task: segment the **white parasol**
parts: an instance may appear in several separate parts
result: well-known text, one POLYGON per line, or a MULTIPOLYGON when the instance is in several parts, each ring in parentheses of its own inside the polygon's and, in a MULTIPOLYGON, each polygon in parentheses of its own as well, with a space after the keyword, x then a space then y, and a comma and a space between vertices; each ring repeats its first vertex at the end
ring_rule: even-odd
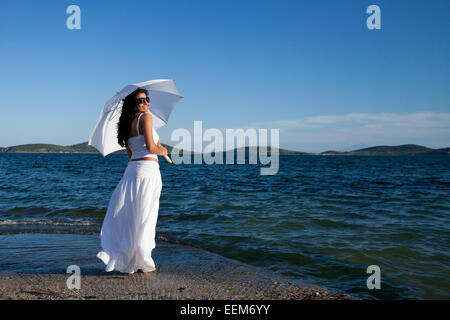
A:
MULTIPOLYGON (((117 127, 121 113, 123 104, 123 99, 132 92, 139 88, 147 89, 150 100, 150 108, 148 112, 151 113, 153 121, 153 127, 157 129, 167 124, 170 115, 175 107, 176 103, 183 97, 176 88, 174 83, 174 79, 156 79, 144 82, 127 85, 120 91, 106 102, 103 109, 91 134, 89 139, 88 144, 96 148, 104 157, 113 152, 124 149, 123 147, 118 144, 117 137, 117 127)), ((171 161, 167 156, 166 158, 170 163, 171 161)))

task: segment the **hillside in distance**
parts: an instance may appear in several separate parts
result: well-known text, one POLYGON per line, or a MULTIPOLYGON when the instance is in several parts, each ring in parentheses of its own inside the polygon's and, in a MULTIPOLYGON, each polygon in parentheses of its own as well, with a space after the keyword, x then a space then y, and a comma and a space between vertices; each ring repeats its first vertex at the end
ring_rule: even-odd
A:
POLYGON ((320 153, 323 155, 351 155, 374 156, 389 156, 412 155, 450 155, 450 148, 444 148, 434 149, 418 145, 412 144, 404 144, 406 145, 392 146, 378 146, 360 149, 352 151, 345 152, 333 151, 327 151, 320 153))
MULTIPOLYGON (((17 153, 99 153, 97 149, 93 147, 88 145, 86 141, 82 143, 68 146, 63 146, 51 144, 27 144, 8 147, 4 148, 0 148, 0 152, 17 153)), ((257 152, 257 147, 247 147, 243 148, 233 149, 238 151, 235 152, 257 152)), ((308 153, 289 150, 283 149, 279 149, 280 154, 308 154, 308 153)), ((168 152, 171 153, 173 148, 172 146, 168 145, 162 143, 163 146, 167 148, 168 152)), ((125 149, 114 152, 113 154, 125 154, 127 153, 125 149)), ((271 151, 270 145, 268 148, 269 155, 271 151)))
MULTIPOLYGON (((17 153, 100 153, 97 149, 91 146, 86 142, 73 145, 63 146, 51 144, 27 144, 8 147, 4 148, 0 148, 0 152, 17 153)), ((126 148, 115 152, 112 154, 127 154, 126 148)), ((172 147, 164 144, 161 145, 165 146, 170 154, 172 147)))
MULTIPOLYGON (((343 152, 331 150, 318 153, 311 153, 296 151, 285 149, 278 149, 279 154, 284 155, 320 155, 324 156, 343 155, 374 156, 390 156, 413 155, 450 155, 450 148, 443 148, 435 149, 413 144, 407 144, 396 146, 378 146, 343 152)), ((87 144, 87 142, 83 142, 75 145, 62 146, 53 144, 27 144, 8 147, 0 147, 0 153, 86 153, 99 153, 97 149, 87 144)), ((246 153, 258 153, 259 147, 254 146, 248 146, 225 151, 227 152, 246 153)), ((161 144, 168 149, 169 154, 172 153, 173 146, 161 144)), ((113 154, 127 154, 126 149, 114 152, 113 154)), ((269 155, 273 152, 270 146, 266 148, 269 155)), ((216 152, 219 154, 224 152, 216 152)))

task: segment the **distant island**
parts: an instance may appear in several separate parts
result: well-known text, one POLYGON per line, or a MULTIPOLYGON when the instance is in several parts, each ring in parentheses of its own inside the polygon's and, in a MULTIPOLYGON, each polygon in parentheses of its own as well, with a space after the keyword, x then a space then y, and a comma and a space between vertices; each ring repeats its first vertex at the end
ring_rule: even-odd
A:
MULTIPOLYGON (((413 144, 407 144, 396 146, 378 146, 343 152, 331 150, 318 153, 312 153, 296 151, 278 148, 279 154, 286 155, 320 155, 324 156, 343 155, 376 156, 389 156, 412 155, 450 155, 450 147, 435 149, 413 144)), ((8 147, 0 147, 0 153, 94 153, 99 153, 98 150, 84 142, 79 144, 64 146, 49 144, 27 144, 8 147)), ((258 147, 240 147, 226 152, 246 153, 244 154, 258 152, 258 147)), ((168 149, 169 154, 176 150, 172 146, 161 144, 168 149)), ((114 152, 113 154, 127 154, 126 149, 114 152)), ((267 149, 268 154, 272 153, 270 145, 267 149)), ((184 150, 177 150, 182 154, 184 150)), ((216 152, 219 154, 224 152, 216 152)))

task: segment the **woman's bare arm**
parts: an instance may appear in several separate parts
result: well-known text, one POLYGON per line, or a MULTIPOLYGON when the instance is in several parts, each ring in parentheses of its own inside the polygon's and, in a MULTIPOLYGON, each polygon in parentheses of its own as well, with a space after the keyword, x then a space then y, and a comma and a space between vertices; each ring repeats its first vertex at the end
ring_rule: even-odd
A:
POLYGON ((158 144, 155 144, 153 139, 152 120, 152 115, 148 113, 145 113, 142 117, 144 138, 147 148, 150 152, 158 155, 162 155, 167 154, 167 149, 163 147, 158 140, 158 144))
POLYGON ((160 139, 159 139, 157 144, 158 146, 159 147, 163 149, 164 151, 163 155, 164 154, 166 154, 167 156, 168 152, 167 148, 163 147, 165 146, 162 146, 160 139))

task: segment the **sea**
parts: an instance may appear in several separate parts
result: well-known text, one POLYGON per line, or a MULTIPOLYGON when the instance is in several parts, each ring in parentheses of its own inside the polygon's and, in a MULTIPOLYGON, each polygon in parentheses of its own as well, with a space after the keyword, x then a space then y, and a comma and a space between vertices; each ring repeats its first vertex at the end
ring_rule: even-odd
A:
MULTIPOLYGON (((181 244, 202 249, 288 277, 304 280, 364 299, 450 299, 450 156, 347 156, 279 155, 279 172, 274 175, 260 175, 261 164, 170 164, 160 157, 160 169, 163 183, 157 227, 157 244, 162 241, 181 244), (379 288, 373 288, 375 276, 379 279, 379 288)), ((83 246, 84 236, 98 237, 112 192, 122 176, 129 160, 127 154, 112 154, 105 157, 93 154, 0 153, 0 274, 15 272, 50 272, 52 265, 71 261, 58 248, 72 245, 83 246), (40 243, 35 234, 48 235, 54 246, 40 243)), ((77 259, 91 261, 98 251, 86 245, 86 250, 77 252, 77 259)))

